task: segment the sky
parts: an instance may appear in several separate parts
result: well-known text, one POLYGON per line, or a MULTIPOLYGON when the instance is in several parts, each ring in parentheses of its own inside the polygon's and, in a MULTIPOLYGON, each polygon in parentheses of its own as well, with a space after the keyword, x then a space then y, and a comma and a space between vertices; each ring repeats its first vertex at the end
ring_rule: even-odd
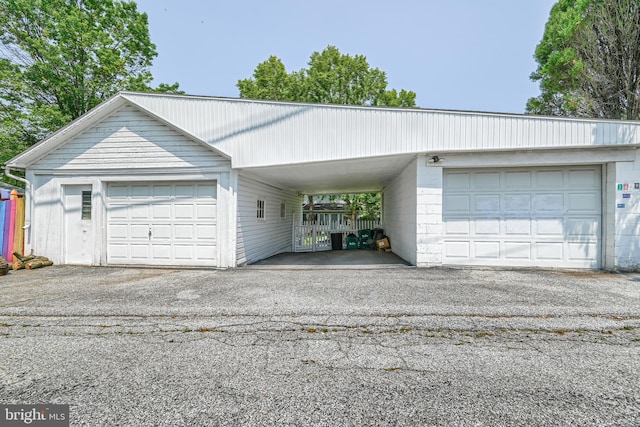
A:
POLYGON ((151 38, 159 52, 151 69, 155 84, 179 82, 181 90, 189 94, 238 98, 239 94, 236 84, 238 80, 251 77, 256 66, 273 55, 281 59, 289 72, 305 68, 311 54, 333 44, 344 54, 364 55, 372 68, 378 68, 387 74, 388 88, 412 90, 417 94, 416 102, 421 108, 512 113, 523 113, 528 98, 539 95, 538 84, 528 78, 537 66, 532 54, 542 37, 551 8, 557 0, 188 0, 136 0, 139 11, 147 13, 151 38))

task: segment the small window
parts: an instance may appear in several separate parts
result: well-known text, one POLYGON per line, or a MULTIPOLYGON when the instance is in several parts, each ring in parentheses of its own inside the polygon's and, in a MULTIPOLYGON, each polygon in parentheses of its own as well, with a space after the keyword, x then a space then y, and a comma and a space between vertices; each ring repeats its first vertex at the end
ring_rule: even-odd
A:
POLYGON ((263 200, 257 200, 257 216, 256 216, 258 220, 264 220, 265 218, 265 201, 263 200))
POLYGON ((91 191, 82 191, 82 198, 81 219, 84 220, 91 220, 91 216, 92 206, 91 201, 92 197, 91 191))
POLYGON ((283 202, 281 202, 280 209, 280 219, 282 220, 286 219, 286 204, 283 202))

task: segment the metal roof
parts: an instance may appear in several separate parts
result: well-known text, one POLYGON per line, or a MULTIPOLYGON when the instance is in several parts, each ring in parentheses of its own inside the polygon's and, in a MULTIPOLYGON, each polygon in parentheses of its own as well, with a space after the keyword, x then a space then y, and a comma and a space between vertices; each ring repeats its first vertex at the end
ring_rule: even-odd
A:
POLYGON ((640 147, 640 122, 442 110, 371 107, 300 103, 149 93, 121 92, 43 141, 8 162, 11 168, 25 168, 54 149, 126 105, 132 105, 195 141, 229 157, 233 168, 249 171, 272 183, 308 194, 322 194, 379 191, 419 155, 427 154, 526 151, 558 149, 596 149, 600 147, 640 147))

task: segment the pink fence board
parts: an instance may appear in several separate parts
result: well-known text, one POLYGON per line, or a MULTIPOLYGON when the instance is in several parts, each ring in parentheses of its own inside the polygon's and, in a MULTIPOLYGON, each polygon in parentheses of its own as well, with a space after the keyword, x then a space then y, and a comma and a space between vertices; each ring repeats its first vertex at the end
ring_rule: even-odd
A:
POLYGON ((0 201, 0 250, 4 258, 9 262, 13 262, 13 252, 23 252, 24 232, 23 228, 24 222, 24 199, 15 199, 13 200, 4 200, 0 201))

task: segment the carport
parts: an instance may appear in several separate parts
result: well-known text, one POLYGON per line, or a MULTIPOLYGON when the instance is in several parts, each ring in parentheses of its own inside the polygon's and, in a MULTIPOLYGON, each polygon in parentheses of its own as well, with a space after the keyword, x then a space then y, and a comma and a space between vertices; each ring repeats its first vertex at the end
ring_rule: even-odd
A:
MULTIPOLYGON (((265 182, 294 191, 302 195, 322 195, 360 193, 383 193, 382 215, 380 223, 374 227, 386 229, 385 212, 389 212, 384 203, 386 189, 403 171, 412 165, 416 158, 415 154, 399 155, 305 163, 301 164, 270 166, 243 169, 241 173, 249 173, 265 182)), ((389 256, 373 256, 367 251, 332 251, 331 256, 324 252, 330 249, 328 244, 302 248, 296 240, 298 229, 309 229, 314 226, 302 225, 302 217, 293 218, 294 223, 292 252, 313 252, 300 256, 277 256, 263 261, 257 261, 257 265, 290 263, 292 265, 328 265, 347 266, 370 265, 407 265, 407 262, 396 254, 389 256)), ((361 222, 347 226, 342 226, 332 230, 330 226, 322 227, 318 226, 319 232, 326 234, 332 232, 341 233, 356 232, 360 228, 373 228, 372 222, 361 222)), ((393 251, 399 253, 415 251, 415 243, 399 241, 393 244, 393 251), (407 245, 411 246, 403 250, 402 246, 407 245)), ((401 198, 399 202, 407 204, 396 209, 407 212, 415 212, 415 205, 410 204, 411 199, 401 198)), ((387 194, 386 199, 395 199, 387 194)))

